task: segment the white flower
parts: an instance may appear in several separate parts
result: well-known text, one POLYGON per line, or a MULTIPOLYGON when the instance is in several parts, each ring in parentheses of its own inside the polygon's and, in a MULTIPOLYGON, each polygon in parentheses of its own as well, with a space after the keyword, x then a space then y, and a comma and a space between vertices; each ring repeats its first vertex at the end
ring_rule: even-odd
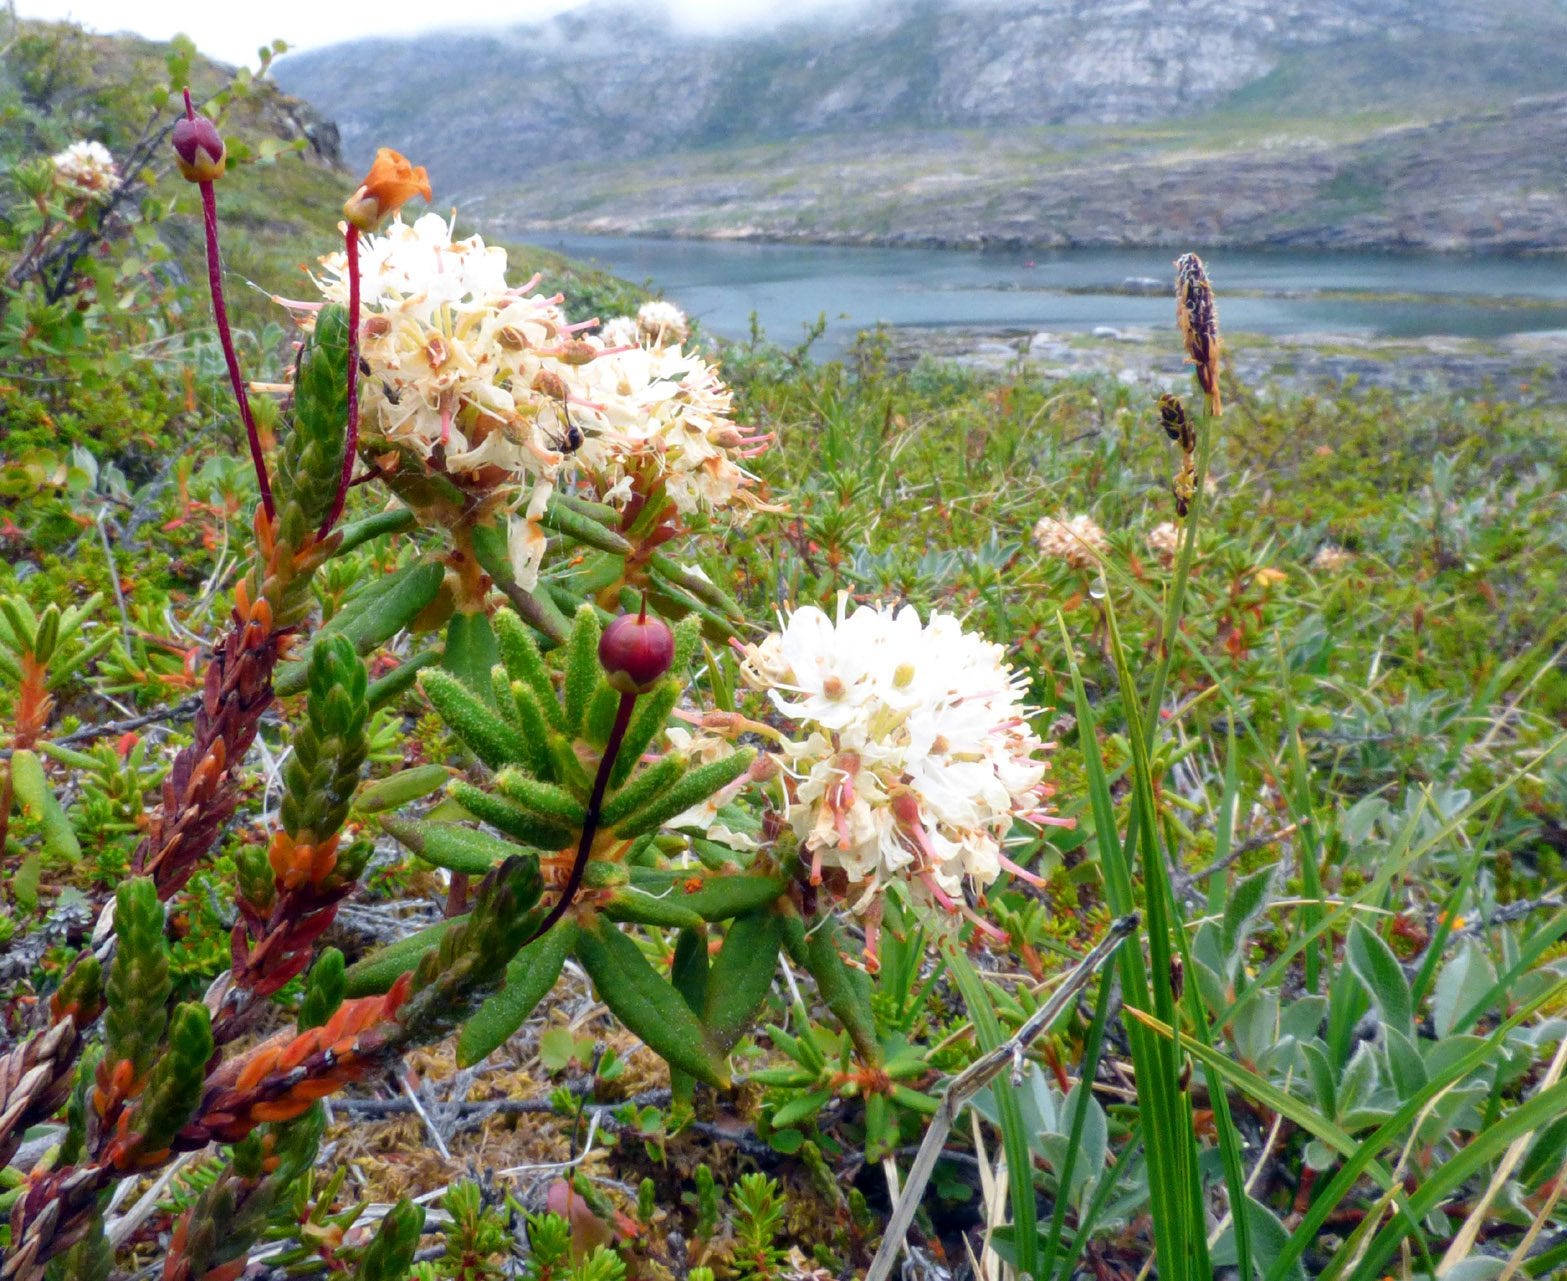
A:
POLYGON ((1101 527, 1088 515, 1080 514, 1067 519, 1049 516, 1041 517, 1034 527, 1033 536, 1037 547, 1045 556, 1064 561, 1075 569, 1092 568, 1108 549, 1108 541, 1101 527))
POLYGON ((1158 525, 1146 535, 1146 544, 1150 551, 1167 560, 1172 559, 1178 550, 1181 536, 1181 527, 1174 522, 1166 521, 1158 525))
POLYGON ((650 300, 640 306, 634 319, 642 342, 655 347, 670 345, 680 346, 687 341, 690 335, 689 321, 686 315, 678 306, 663 300, 650 300))
POLYGON ((641 345, 641 332, 635 317, 622 315, 611 318, 601 326, 597 336, 605 347, 627 347, 641 345))
POLYGON ((74 189, 77 193, 99 199, 105 198, 118 188, 121 181, 117 167, 110 152, 98 141, 77 141, 51 158, 56 180, 62 185, 74 189))
POLYGON ((582 392, 574 412, 587 437, 574 462, 594 479, 600 495, 623 493, 624 478, 633 477, 633 488, 644 493, 660 482, 680 512, 728 508, 757 509, 765 506, 755 491, 756 479, 740 463, 765 448, 771 437, 746 434, 733 420, 733 394, 714 367, 699 352, 683 350, 678 344, 620 349, 596 335, 591 343, 601 354, 575 372, 582 392))
POLYGON ((810 606, 792 613, 782 631, 745 650, 742 676, 794 724, 797 736, 784 740, 780 755, 790 781, 789 820, 811 862, 812 882, 821 882, 824 869, 839 869, 855 910, 874 926, 884 885, 904 881, 916 899, 968 914, 963 898, 964 880, 983 890, 1005 870, 1029 877, 1006 858, 1002 848, 1015 820, 1065 825, 1046 811, 1045 747, 1030 726, 1022 696, 1024 680, 1005 664, 1001 647, 964 631, 956 618, 939 613, 923 624, 914 608, 860 607, 850 613, 842 596, 835 619, 810 606))
MULTIPOLYGON (((410 225, 395 219, 383 235, 363 238, 359 252, 363 429, 367 437, 410 451, 481 497, 505 490, 510 513, 509 553, 520 584, 532 588, 547 541, 539 521, 554 486, 564 476, 578 476, 602 499, 624 507, 638 492, 651 498, 659 488, 683 512, 758 505, 754 479, 736 462, 764 446, 768 437, 747 437, 730 418, 733 396, 711 364, 673 341, 672 316, 655 311, 652 318, 669 337, 654 347, 641 346, 629 318, 632 341, 622 345, 580 335, 593 324, 570 324, 559 298, 536 294, 538 277, 517 287, 507 284, 507 253, 476 236, 454 241, 450 223, 428 213, 410 225)), ((316 283, 328 302, 347 303, 349 290, 346 254, 323 257, 316 283)))
POLYGON ((1310 563, 1311 568, 1318 573, 1329 574, 1338 574, 1347 568, 1354 560, 1353 554, 1340 547, 1330 543, 1322 546, 1316 553, 1310 563))

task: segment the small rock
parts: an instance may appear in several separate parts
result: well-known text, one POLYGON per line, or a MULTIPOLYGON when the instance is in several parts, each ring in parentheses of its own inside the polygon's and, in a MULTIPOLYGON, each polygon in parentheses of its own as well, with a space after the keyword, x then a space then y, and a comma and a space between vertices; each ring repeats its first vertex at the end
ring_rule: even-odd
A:
POLYGON ((1093 327, 1091 332, 1093 337, 1119 340, 1122 336, 1121 331, 1115 327, 1103 325, 1093 327))

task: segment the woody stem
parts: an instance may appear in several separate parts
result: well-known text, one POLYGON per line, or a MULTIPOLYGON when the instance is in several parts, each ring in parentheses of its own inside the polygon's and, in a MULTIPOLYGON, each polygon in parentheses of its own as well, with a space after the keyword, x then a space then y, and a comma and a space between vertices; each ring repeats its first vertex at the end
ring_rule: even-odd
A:
POLYGON ((358 398, 360 305, 359 230, 355 224, 348 223, 345 234, 345 245, 348 286, 347 418, 343 457, 338 486, 331 509, 320 530, 320 537, 326 537, 341 516, 352 481, 352 471, 357 452, 359 408, 358 398))

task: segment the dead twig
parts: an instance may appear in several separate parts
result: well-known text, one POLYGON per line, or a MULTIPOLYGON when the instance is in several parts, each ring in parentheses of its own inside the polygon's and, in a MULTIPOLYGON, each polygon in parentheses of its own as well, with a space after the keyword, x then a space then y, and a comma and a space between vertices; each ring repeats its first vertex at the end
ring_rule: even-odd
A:
POLYGON ((1044 1005, 1026 1020, 1011 1037, 969 1065, 948 1083, 907 1177, 865 1281, 888 1281, 896 1258, 948 1136, 965 1102, 1010 1065, 1019 1076, 1025 1050, 1066 1008, 1134 931, 1139 919, 1135 913, 1114 921, 1104 938, 1089 951, 1044 1005))

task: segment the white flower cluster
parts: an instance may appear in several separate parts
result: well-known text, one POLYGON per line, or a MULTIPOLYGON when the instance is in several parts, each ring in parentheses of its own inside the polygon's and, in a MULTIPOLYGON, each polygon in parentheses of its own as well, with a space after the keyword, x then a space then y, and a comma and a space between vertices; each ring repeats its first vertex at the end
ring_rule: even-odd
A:
MULTIPOLYGON (((659 484, 681 511, 757 505, 753 478, 737 461, 765 446, 765 438, 748 437, 731 421, 732 394, 706 359, 666 339, 656 346, 584 335, 593 322, 573 326, 560 308, 562 299, 536 294, 537 277, 518 288, 506 284, 507 253, 476 236, 454 242, 448 222, 428 213, 410 225, 395 219, 383 235, 366 238, 360 249, 361 353, 368 370, 363 393, 363 429, 413 451, 475 487, 509 487, 515 495, 511 542, 513 568, 525 587, 534 583, 545 540, 538 520, 559 477, 583 476, 604 500, 623 504, 638 492, 650 497, 659 484)), ((318 285, 328 301, 348 302, 347 255, 324 257, 318 285)), ((672 318, 653 313, 658 334, 673 335, 672 318)))
POLYGON ((784 740, 780 755, 790 783, 790 822, 811 861, 812 882, 821 882, 824 868, 841 870, 852 908, 874 924, 883 886, 901 879, 917 899, 971 916, 962 898, 965 879, 984 889, 1005 869, 1029 878, 1006 857, 1002 847, 1015 820, 1067 825, 1046 812, 1045 747, 1028 722, 1020 677, 1005 665, 1001 647, 964 631, 955 616, 937 613, 924 625, 914 608, 861 607, 849 613, 841 596, 835 620, 816 608, 799 609, 781 631, 746 649, 742 668, 747 684, 766 691, 775 708, 795 724, 799 737, 784 740))
POLYGON ((1108 541, 1102 528, 1088 514, 1080 514, 1067 519, 1049 516, 1041 517, 1034 527, 1033 536, 1036 546, 1045 556, 1063 561, 1075 569, 1087 569, 1093 567, 1108 549, 1108 541))
POLYGON ((1351 565, 1354 559, 1353 554, 1336 545, 1329 543, 1320 547, 1311 560, 1310 566, 1315 572, 1332 575, 1340 574, 1351 565))
POLYGON ((1153 528, 1146 536, 1146 544, 1150 551, 1166 560, 1172 560, 1178 551, 1181 537, 1181 526, 1171 521, 1165 521, 1153 528))
POLYGON ((51 157, 56 181, 79 194, 103 200, 118 188, 121 182, 117 167, 109 151, 98 141, 78 141, 51 157))
POLYGON ((663 300, 650 300, 640 306, 634 319, 642 342, 651 346, 680 345, 690 338, 690 328, 687 316, 678 306, 663 300))

